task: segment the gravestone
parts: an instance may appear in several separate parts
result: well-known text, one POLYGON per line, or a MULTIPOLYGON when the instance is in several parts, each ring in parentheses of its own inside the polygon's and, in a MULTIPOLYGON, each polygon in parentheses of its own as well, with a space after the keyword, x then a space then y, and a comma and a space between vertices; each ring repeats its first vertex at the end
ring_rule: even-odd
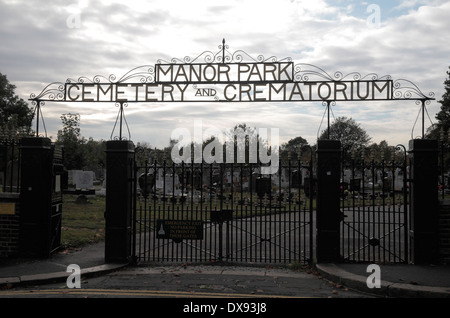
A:
POLYGON ((79 189, 91 189, 93 188, 93 184, 94 174, 92 171, 77 171, 75 176, 75 180, 76 188, 79 189))

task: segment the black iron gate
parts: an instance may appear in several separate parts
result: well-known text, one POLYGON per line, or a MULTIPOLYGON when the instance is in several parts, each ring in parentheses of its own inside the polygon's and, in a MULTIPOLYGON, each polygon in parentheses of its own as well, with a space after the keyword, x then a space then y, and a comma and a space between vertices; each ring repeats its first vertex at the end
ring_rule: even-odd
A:
MULTIPOLYGON (((158 157, 157 150, 149 151, 138 147, 131 157, 132 176, 127 178, 133 198, 130 203, 130 215, 132 239, 130 255, 125 251, 121 254, 133 257, 137 262, 213 262, 258 263, 322 262, 422 263, 436 256, 435 236, 430 237, 431 227, 436 226, 431 211, 436 211, 437 192, 433 185, 437 184, 436 160, 428 170, 423 167, 425 155, 437 157, 436 153, 420 146, 428 140, 413 140, 414 145, 408 151, 401 145, 367 153, 349 154, 341 151, 339 144, 320 143, 317 152, 309 151, 305 162, 299 159, 280 161, 277 173, 270 175, 261 174, 261 164, 237 164, 175 163, 158 157), (313 163, 313 153, 317 154, 317 168, 313 163), (338 164, 330 165, 332 157, 338 164), (426 239, 432 243, 424 246, 426 239)), ((123 233, 130 233, 127 226, 123 233)))
POLYGON ((270 263, 309 262, 313 257, 313 198, 314 194, 311 151, 306 154, 310 159, 303 163, 300 159, 280 162, 278 172, 272 175, 262 175, 260 164, 226 163, 217 164, 195 163, 184 163, 176 164, 167 160, 158 160, 156 151, 149 155, 149 151, 138 147, 135 152, 136 162, 135 175, 134 232, 133 253, 138 262, 215 262, 270 263))
POLYGON ((354 262, 405 263, 409 261, 408 245, 409 183, 409 169, 407 165, 407 155, 405 147, 399 146, 394 149, 389 149, 389 154, 381 151, 366 153, 363 149, 357 156, 355 152, 348 154, 343 154, 343 163, 341 190, 341 207, 342 219, 340 232, 341 240, 341 254, 343 261, 354 262), (345 159, 346 155, 352 156, 345 159))

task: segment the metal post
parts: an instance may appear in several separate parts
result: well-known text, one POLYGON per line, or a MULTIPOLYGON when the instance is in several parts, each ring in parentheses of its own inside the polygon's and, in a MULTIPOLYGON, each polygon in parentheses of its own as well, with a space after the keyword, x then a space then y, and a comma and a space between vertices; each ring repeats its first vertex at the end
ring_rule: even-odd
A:
POLYGON ((119 109, 120 115, 120 121, 119 125, 120 123, 119 130, 119 140, 122 140, 122 130, 123 114, 123 102, 120 102, 120 111, 119 109))
POLYGON ((310 153, 309 172, 310 176, 309 191, 310 194, 309 199, 309 218, 310 222, 309 226, 310 236, 309 240, 310 242, 310 263, 312 263, 314 257, 313 236, 313 232, 314 227, 313 220, 313 195, 314 191, 313 182, 313 151, 311 147, 309 147, 310 149, 310 153))
POLYGON ((127 125, 129 140, 131 139, 131 136, 129 128, 124 115, 124 107, 128 107, 128 103, 124 101, 120 101, 115 103, 115 107, 119 107, 119 111, 117 115, 115 123, 113 129, 111 133, 111 137, 109 138, 113 139, 113 135, 116 128, 118 121, 119 123, 119 136, 115 139, 122 140, 123 140, 123 124, 124 120, 126 125, 127 125))
POLYGON ((223 236, 222 238, 223 232, 223 222, 221 222, 217 225, 219 225, 219 257, 219 261, 222 261, 223 259, 223 236))
POLYGON ((39 100, 37 100, 36 103, 36 137, 39 137, 39 121, 40 109, 40 105, 41 101, 39 100))
POLYGON ((427 101, 423 99, 421 100, 422 104, 422 139, 424 139, 425 135, 425 125, 424 127, 425 123, 424 125, 425 119, 425 101, 427 101))
POLYGON ((410 222, 409 217, 411 210, 408 211, 408 206, 410 199, 408 196, 409 194, 407 172, 408 172, 407 159, 407 152, 405 146, 401 145, 400 147, 403 148, 403 153, 404 153, 402 165, 403 175, 403 192, 402 190, 403 200, 404 221, 403 223, 405 227, 404 236, 404 240, 405 262, 409 264, 410 256, 410 245, 408 229, 409 223, 410 222))
POLYGON ((222 63, 225 63, 225 39, 223 39, 222 44, 222 63))
POLYGON ((331 133, 330 128, 331 125, 330 120, 331 104, 334 103, 335 105, 335 101, 330 100, 326 100, 322 102, 322 105, 326 106, 327 118, 327 139, 330 140, 331 133))
POLYGON ((327 103, 327 118, 328 122, 327 127, 327 135, 328 135, 327 139, 330 139, 330 103, 331 103, 330 101, 326 101, 327 103))

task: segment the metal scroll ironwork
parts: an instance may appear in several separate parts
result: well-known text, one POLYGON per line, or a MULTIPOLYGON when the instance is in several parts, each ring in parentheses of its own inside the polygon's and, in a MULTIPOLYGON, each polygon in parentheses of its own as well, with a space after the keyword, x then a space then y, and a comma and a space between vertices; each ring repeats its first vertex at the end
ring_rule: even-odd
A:
POLYGON ((186 56, 182 59, 178 58, 172 58, 170 62, 162 59, 158 59, 157 62, 159 64, 188 64, 205 63, 209 64, 216 63, 243 63, 247 62, 256 63, 264 63, 287 62, 292 62, 292 58, 288 57, 278 60, 278 58, 274 56, 267 58, 262 55, 258 55, 256 58, 252 56, 248 53, 242 50, 238 50, 234 52, 229 52, 229 46, 225 42, 225 38, 218 47, 219 51, 215 52, 211 51, 204 51, 200 54, 193 58, 186 56))
POLYGON ((131 138, 131 135, 129 127, 125 117, 124 110, 124 108, 128 107, 128 104, 124 102, 119 102, 121 103, 116 103, 116 105, 115 106, 119 108, 119 111, 110 137, 111 141, 113 139, 124 140, 123 133, 123 123, 124 121, 128 132, 128 140, 132 139, 131 138), (113 137, 116 126, 119 121, 119 136, 114 138, 113 137))
POLYGON ((36 106, 39 113, 42 102, 109 102, 119 106, 119 113, 114 128, 119 121, 119 138, 122 139, 122 125, 125 121, 124 106, 134 102, 162 103, 175 102, 317 102, 327 103, 328 119, 331 105, 343 101, 381 101, 414 100, 422 104, 422 116, 426 111, 425 106, 434 100, 434 93, 424 94, 417 85, 406 79, 393 80, 390 75, 380 76, 374 73, 363 75, 359 71, 346 74, 338 71, 332 74, 315 65, 304 63, 294 63, 290 57, 279 59, 274 56, 266 57, 259 55, 255 57, 242 50, 231 52, 224 39, 217 52, 205 51, 195 57, 173 58, 169 61, 158 59, 156 65, 143 65, 132 69, 120 77, 112 74, 108 76, 96 75, 92 79, 85 76, 74 79, 69 78, 64 82, 54 82, 49 84, 37 95, 31 94, 30 99, 36 106))

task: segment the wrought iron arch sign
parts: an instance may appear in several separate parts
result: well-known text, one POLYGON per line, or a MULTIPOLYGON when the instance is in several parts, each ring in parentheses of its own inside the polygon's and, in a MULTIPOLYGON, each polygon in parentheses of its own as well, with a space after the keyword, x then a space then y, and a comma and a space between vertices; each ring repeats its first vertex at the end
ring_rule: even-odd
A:
POLYGON ((434 99, 434 92, 424 94, 417 85, 406 79, 392 79, 390 75, 380 76, 374 73, 363 75, 357 72, 346 74, 337 71, 332 75, 321 68, 307 63, 294 63, 290 57, 279 60, 273 56, 267 58, 260 54, 255 58, 241 50, 230 52, 224 39, 217 52, 205 51, 194 58, 186 57, 182 59, 174 58, 169 61, 159 59, 155 65, 142 65, 131 70, 119 78, 114 75, 107 77, 98 74, 91 79, 84 76, 74 79, 69 78, 64 82, 54 82, 49 84, 38 94, 30 94, 30 100, 36 108, 35 113, 37 117, 36 134, 39 134, 39 115, 43 116, 40 108, 47 102, 69 102, 114 103, 119 109, 112 135, 119 122, 119 139, 123 139, 122 130, 125 119, 124 108, 130 103, 212 102, 322 102, 328 114, 328 131, 330 126, 330 107, 337 102, 354 101, 382 101, 413 100, 421 106, 422 118, 422 137, 424 137, 424 119, 426 107, 434 99))

